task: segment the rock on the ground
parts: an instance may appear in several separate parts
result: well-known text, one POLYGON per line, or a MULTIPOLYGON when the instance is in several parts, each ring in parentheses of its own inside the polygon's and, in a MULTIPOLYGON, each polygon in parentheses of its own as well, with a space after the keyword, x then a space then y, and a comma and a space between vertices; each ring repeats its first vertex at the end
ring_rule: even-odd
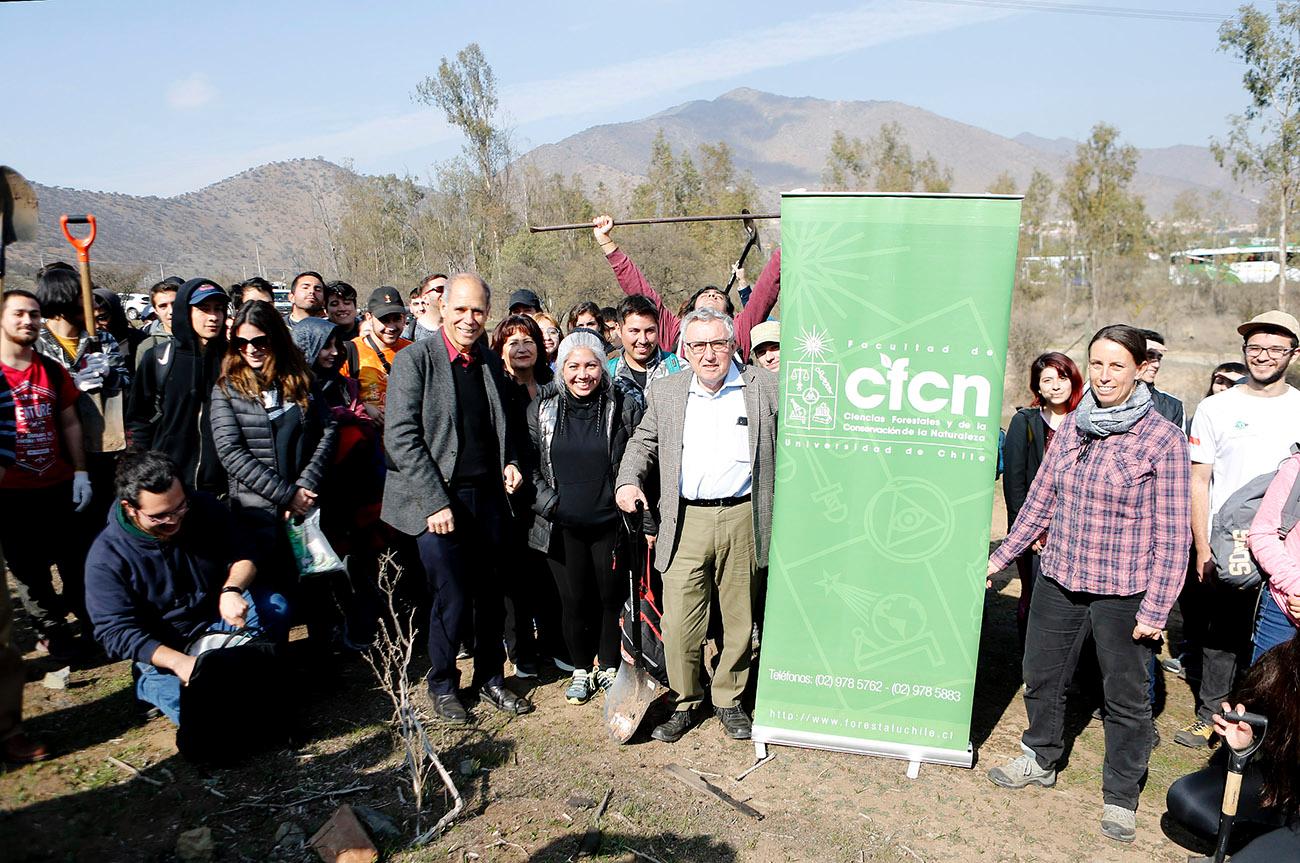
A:
POLYGON ((70 677, 70 667, 64 667, 55 671, 47 672, 41 682, 43 687, 54 690, 66 690, 70 677))
POLYGON ((355 804, 351 807, 355 813, 361 820, 370 833, 375 835, 396 838, 400 837, 401 833, 395 822, 382 812, 369 806, 355 804))
POLYGON ((310 840, 309 844, 325 863, 377 863, 380 855, 350 805, 345 804, 340 806, 310 840))
POLYGON ((213 859, 215 849, 211 829, 207 827, 201 827, 179 834, 176 846, 176 854, 181 863, 204 863, 213 859))
POLYGON ((279 825, 274 838, 274 844, 278 847, 293 849, 299 848, 306 842, 306 835, 304 830, 299 824, 292 822, 285 822, 279 825))

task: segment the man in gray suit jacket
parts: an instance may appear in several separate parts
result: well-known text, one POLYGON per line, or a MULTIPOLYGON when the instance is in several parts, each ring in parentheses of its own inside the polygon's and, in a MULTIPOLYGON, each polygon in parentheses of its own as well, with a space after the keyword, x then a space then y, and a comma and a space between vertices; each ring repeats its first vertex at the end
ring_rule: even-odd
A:
POLYGON ((699 673, 712 595, 717 594, 722 620, 722 644, 709 695, 726 735, 734 739, 749 739, 752 722, 739 702, 750 676, 755 603, 767 563, 771 527, 778 392, 777 377, 766 369, 732 363, 737 345, 732 319, 719 312, 701 307, 683 319, 685 353, 692 370, 658 380, 646 392, 648 410, 627 446, 617 480, 616 502, 623 511, 634 512, 638 501, 650 506, 643 491, 653 470, 658 470, 660 533, 654 544, 656 567, 663 575, 663 630, 669 683, 678 696, 674 714, 651 733, 655 739, 674 743, 691 727, 693 710, 705 699, 699 673))
POLYGON ((462 631, 472 620, 474 655, 473 689, 494 708, 517 715, 532 711, 532 703, 503 686, 503 605, 500 562, 510 508, 505 495, 516 491, 522 479, 513 444, 518 431, 510 427, 499 390, 503 374, 499 358, 480 341, 490 306, 489 288, 478 275, 464 273, 451 277, 442 296, 443 326, 437 336, 411 345, 395 354, 386 397, 384 443, 392 465, 386 479, 381 517, 398 530, 415 538, 432 596, 428 642, 429 661, 428 686, 436 715, 455 724, 468 723, 468 715, 457 695, 456 645, 470 634, 462 631))

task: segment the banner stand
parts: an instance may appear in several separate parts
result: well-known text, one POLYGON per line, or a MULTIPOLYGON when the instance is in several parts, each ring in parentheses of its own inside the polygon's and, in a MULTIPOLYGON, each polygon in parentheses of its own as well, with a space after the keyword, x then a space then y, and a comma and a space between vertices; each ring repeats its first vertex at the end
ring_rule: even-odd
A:
POLYGON ((970 730, 998 449, 1010 308, 1019 236, 1019 196, 922 194, 793 193, 782 196, 782 350, 772 535, 752 737, 760 759, 771 743, 901 759, 914 779, 922 762, 970 768, 974 762, 970 730))

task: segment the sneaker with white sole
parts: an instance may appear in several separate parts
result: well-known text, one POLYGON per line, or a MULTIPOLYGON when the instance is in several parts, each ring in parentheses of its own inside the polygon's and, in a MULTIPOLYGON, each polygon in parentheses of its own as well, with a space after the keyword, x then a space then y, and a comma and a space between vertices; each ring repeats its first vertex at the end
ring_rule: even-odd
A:
POLYGON ((1133 842, 1136 837, 1136 812, 1114 804, 1105 804, 1101 820, 1101 831, 1106 837, 1116 841, 1128 843, 1133 842))
POLYGON ((994 784, 1011 789, 1019 789, 1031 784, 1035 784, 1045 787, 1051 787, 1055 784, 1057 775, 1055 769, 1045 769, 1039 766, 1034 755, 1025 753, 1005 764, 991 769, 987 775, 994 784))
POLYGON ((571 681, 564 694, 566 701, 574 705, 586 703, 594 693, 592 686, 592 675, 584 669, 573 669, 571 681))
POLYGON ((607 668, 599 668, 595 674, 595 689, 607 694, 614 684, 616 677, 616 670, 607 668))
POLYGON ((1214 735, 1213 727, 1199 718, 1198 718, 1177 732, 1174 739, 1177 744, 1192 748, 1206 748, 1211 746, 1214 735))

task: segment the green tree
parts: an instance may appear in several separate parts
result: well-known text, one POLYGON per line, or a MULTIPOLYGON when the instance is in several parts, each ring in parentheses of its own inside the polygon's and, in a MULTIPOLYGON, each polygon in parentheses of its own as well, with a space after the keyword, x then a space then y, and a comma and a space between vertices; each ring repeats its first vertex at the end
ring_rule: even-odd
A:
POLYGON ((1250 102, 1242 114, 1228 116, 1229 130, 1226 140, 1213 140, 1211 148, 1220 163, 1230 168, 1237 180, 1253 180, 1267 186, 1276 206, 1279 265, 1277 308, 1286 309, 1286 258, 1290 222, 1300 184, 1300 2, 1278 1, 1273 16, 1253 6, 1241 6, 1237 17, 1223 23, 1219 30, 1220 50, 1235 55, 1246 67, 1242 81, 1250 102))
POLYGON ((1036 255, 1043 254, 1043 238, 1053 213, 1053 201, 1055 194, 1055 183, 1047 173, 1039 169, 1035 169, 1026 188, 1022 205, 1022 233, 1030 241, 1027 247, 1036 255))
POLYGON ((1018 188, 1015 178, 1008 172, 1004 170, 992 181, 986 189, 990 194, 1009 195, 1017 194, 1018 188))
POLYGON ((1088 140, 1078 145, 1074 161, 1068 164, 1060 193, 1061 203, 1072 221, 1079 246, 1091 264, 1091 313, 1093 322, 1099 321, 1103 294, 1108 288, 1108 282, 1119 262, 1140 252, 1146 236, 1146 216, 1142 199, 1129 190, 1137 165, 1138 154, 1136 147, 1120 144, 1118 129, 1100 122, 1094 127, 1088 140))
POLYGON ((415 98, 422 103, 441 109, 448 123, 462 132, 466 137, 461 163, 452 169, 461 172, 460 183, 467 194, 468 214, 473 226, 469 247, 472 266, 482 272, 491 272, 494 260, 505 238, 515 227, 515 214, 510 201, 510 163, 515 156, 510 134, 500 115, 495 75, 478 45, 473 42, 458 52, 454 61, 442 57, 436 76, 427 77, 416 86, 415 98))
POLYGON ((822 175, 822 184, 828 191, 845 191, 869 188, 870 169, 867 163, 866 147, 859 138, 848 139, 842 131, 836 130, 833 135, 831 146, 822 175))

